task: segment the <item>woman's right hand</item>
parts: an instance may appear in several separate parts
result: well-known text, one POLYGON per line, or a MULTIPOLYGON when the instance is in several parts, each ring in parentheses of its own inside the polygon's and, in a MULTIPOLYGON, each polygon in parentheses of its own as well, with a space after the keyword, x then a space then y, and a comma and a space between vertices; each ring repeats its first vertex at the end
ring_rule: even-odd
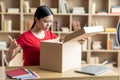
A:
POLYGON ((14 38, 13 40, 12 37, 8 35, 8 37, 10 40, 10 49, 14 50, 15 49, 19 46, 14 38))

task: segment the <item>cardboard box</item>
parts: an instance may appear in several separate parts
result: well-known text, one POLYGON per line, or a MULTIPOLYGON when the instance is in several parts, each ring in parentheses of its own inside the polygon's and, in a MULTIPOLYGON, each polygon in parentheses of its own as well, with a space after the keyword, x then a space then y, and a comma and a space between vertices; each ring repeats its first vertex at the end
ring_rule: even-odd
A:
POLYGON ((48 41, 41 42, 40 57, 40 65, 41 69, 52 70, 50 71, 64 72, 77 67, 81 67, 81 44, 77 41, 81 39, 87 38, 96 34, 99 32, 103 31, 104 30, 102 26, 95 26, 93 27, 85 27, 77 31, 67 35, 66 37, 65 35, 65 39, 63 43, 51 42, 46 42, 48 41))

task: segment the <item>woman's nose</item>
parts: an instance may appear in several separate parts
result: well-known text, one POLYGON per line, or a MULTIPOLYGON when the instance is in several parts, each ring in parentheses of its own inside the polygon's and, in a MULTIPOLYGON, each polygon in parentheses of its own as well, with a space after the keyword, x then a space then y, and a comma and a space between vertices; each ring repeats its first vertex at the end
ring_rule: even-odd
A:
POLYGON ((46 27, 49 27, 50 25, 50 23, 47 23, 46 27))

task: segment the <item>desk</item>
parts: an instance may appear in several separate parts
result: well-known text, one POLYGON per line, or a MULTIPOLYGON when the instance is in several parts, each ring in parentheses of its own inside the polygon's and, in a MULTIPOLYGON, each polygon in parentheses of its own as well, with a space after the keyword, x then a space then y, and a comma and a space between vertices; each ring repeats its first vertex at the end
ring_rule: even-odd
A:
MULTIPOLYGON (((116 80, 120 80, 119 78, 120 76, 120 74, 117 73, 111 70, 101 74, 97 76, 95 76, 79 73, 75 72, 74 69, 69 71, 67 71, 63 73, 54 72, 45 70, 40 70, 40 67, 38 66, 31 66, 27 67, 22 67, 25 68, 35 71, 40 77, 40 80, 116 80)), ((0 70, 0 80, 13 80, 11 79, 10 78, 6 76, 5 71, 6 70, 8 70, 17 68, 19 67, 1 67, 0 70)), ((39 80, 38 78, 37 80, 39 80)))

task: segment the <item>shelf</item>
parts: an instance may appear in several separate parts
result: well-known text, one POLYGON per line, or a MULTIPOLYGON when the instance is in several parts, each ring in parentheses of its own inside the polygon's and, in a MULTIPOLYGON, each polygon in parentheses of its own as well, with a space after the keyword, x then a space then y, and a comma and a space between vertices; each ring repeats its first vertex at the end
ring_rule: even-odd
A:
MULTIPOLYGON (((17 39, 19 35, 26 31, 30 29, 33 22, 34 12, 34 10, 32 14, 30 9, 28 12, 25 12, 25 8, 24 4, 26 1, 29 5, 29 9, 33 8, 37 9, 36 8, 41 5, 46 5, 50 7, 51 9, 55 9, 57 11, 55 12, 54 13, 54 20, 53 24, 56 20, 58 22, 57 26, 61 27, 59 28, 61 29, 57 30, 55 24, 52 25, 50 29, 51 31, 61 38, 62 41, 66 35, 71 33, 74 32, 73 26, 73 22, 78 22, 80 23, 80 27, 89 26, 103 25, 103 26, 105 29, 114 28, 116 29, 118 20, 120 20, 120 14, 115 14, 111 13, 111 10, 112 6, 120 6, 120 1, 118 0, 77 0, 65 0, 67 3, 69 12, 61 12, 61 4, 62 0, 16 0, 0 0, 1 1, 3 1, 5 4, 5 8, 3 12, 0 9, 0 41, 6 41, 9 47, 9 40, 7 36, 9 35, 13 37, 15 39, 17 39), (11 31, 8 30, 4 30, 4 21, 6 20, 11 20, 12 22, 11 27, 11 31), (76 8, 74 7, 84 8, 85 13, 73 13, 73 10, 76 8), (18 13, 12 12, 13 13, 8 13, 8 8, 15 8, 19 9, 19 11, 18 13), (29 26, 25 26, 28 25, 29 23, 29 26)), ((110 58, 111 60, 116 62, 116 66, 119 67, 120 65, 120 60, 117 58, 120 58, 120 52, 117 50, 111 49, 110 51, 109 47, 110 43, 109 42, 110 40, 114 40, 114 46, 118 46, 116 42, 116 31, 103 31, 105 32, 101 32, 94 36, 87 39, 87 41, 84 45, 88 47, 86 49, 82 51, 82 60, 85 60, 88 64, 92 59, 92 57, 97 56, 100 58, 100 61, 106 58, 110 58), (100 41, 101 43, 102 48, 99 50, 93 49, 93 42, 95 42, 96 41, 100 41), (102 59, 102 55, 103 57, 105 54, 105 58, 102 59)), ((64 5, 62 6, 63 8, 64 6, 64 5)))

